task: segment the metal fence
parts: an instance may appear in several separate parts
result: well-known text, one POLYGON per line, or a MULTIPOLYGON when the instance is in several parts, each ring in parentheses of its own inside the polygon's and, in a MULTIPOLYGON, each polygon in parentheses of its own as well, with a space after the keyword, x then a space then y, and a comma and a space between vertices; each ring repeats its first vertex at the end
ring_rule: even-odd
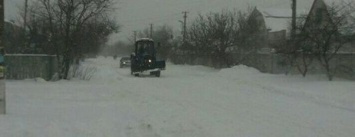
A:
POLYGON ((57 71, 57 63, 56 56, 52 55, 38 54, 6 54, 5 57, 6 75, 6 79, 11 79, 18 80, 36 78, 40 77, 46 80, 50 80, 52 77, 57 71))

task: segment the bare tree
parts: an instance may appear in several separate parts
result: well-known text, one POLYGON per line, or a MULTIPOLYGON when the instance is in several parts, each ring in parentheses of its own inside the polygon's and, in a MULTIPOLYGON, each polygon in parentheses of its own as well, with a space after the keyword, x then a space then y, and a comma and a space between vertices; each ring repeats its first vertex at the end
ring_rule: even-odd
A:
POLYGON ((48 37, 47 39, 58 58, 60 69, 60 74, 61 78, 67 79, 68 72, 71 64, 76 63, 83 55, 83 51, 86 47, 87 41, 94 40, 93 42, 97 42, 96 45, 102 44, 110 33, 115 32, 118 28, 116 24, 108 17, 109 13, 114 9, 114 0, 36 0, 34 5, 36 6, 34 13, 39 18, 46 28, 45 32, 48 37), (91 39, 95 36, 96 39, 91 39))
POLYGON ((140 38, 149 38, 150 36, 150 28, 146 28, 142 30, 138 32, 138 33, 137 37, 140 38))
MULTIPOLYGON (((165 25, 161 25, 163 26, 157 26, 155 30, 152 30, 152 39, 156 42, 157 50, 157 54, 159 57, 160 58, 167 59, 170 53, 172 46, 173 34, 173 30, 171 26, 165 25)), ((138 32, 138 37, 141 38, 146 38, 150 37, 150 28, 146 28, 138 32)))
MULTIPOLYGON (((313 50, 310 45, 312 44, 306 39, 307 35, 304 35, 304 33, 296 33, 296 32, 300 32, 302 31, 307 17, 305 16, 300 16, 302 17, 298 17, 296 21, 295 32, 290 33, 295 33, 293 39, 289 40, 287 46, 281 45, 277 47, 274 48, 276 48, 278 53, 280 53, 285 57, 288 62, 289 69, 296 67, 298 71, 302 74, 303 77, 306 77, 307 74, 309 69, 309 66, 312 65, 314 59, 313 50)), ((287 70, 286 74, 288 74, 290 70, 287 70)))
POLYGON ((238 13, 238 21, 240 28, 240 30, 238 34, 238 38, 239 58, 239 62, 241 62, 247 64, 252 62, 256 60, 258 58, 253 55, 256 55, 258 50, 259 49, 266 45, 267 28, 265 25, 264 19, 259 17, 263 17, 263 16, 255 7, 252 11, 252 8, 249 8, 248 12, 245 13, 241 12, 238 13))
POLYGON ((311 50, 313 54, 323 67, 326 71, 329 80, 332 80, 335 72, 331 65, 331 61, 342 47, 345 43, 349 42, 349 38, 347 36, 344 32, 349 29, 348 20, 350 14, 351 16, 351 12, 345 8, 348 4, 343 4, 337 5, 333 4, 332 6, 326 6, 322 8, 319 8, 310 14, 307 19, 305 23, 303 28, 302 35, 309 44, 311 50))
POLYGON ((171 27, 167 25, 162 25, 164 26, 159 26, 155 29, 153 34, 153 38, 157 43, 157 55, 160 57, 158 58, 167 59, 170 53, 172 46, 172 42, 174 37, 173 36, 173 31, 172 27, 171 27))
POLYGON ((298 54, 295 62, 298 70, 302 75, 304 77, 306 77, 307 73, 308 73, 309 67, 313 62, 314 58, 311 50, 303 47, 295 54, 298 54))
POLYGON ((245 63, 252 60, 257 60, 254 56, 256 53, 266 42, 267 31, 264 20, 260 19, 261 14, 257 9, 253 10, 250 8, 248 12, 245 13, 237 10, 224 10, 221 12, 211 13, 204 15, 199 15, 188 28, 187 33, 188 33, 186 41, 187 43, 183 44, 178 50, 173 50, 185 54, 182 56, 190 56, 186 58, 201 58, 207 61, 212 61, 214 67, 230 67, 236 64, 245 63))
POLYGON ((227 50, 229 47, 236 46, 238 41, 239 27, 237 16, 237 11, 229 11, 225 10, 220 13, 210 13, 205 16, 199 15, 198 19, 197 17, 188 30, 188 42, 190 47, 186 47, 190 50, 199 55, 203 55, 203 54, 212 56, 215 58, 215 62, 217 62, 216 67, 224 66, 229 67, 233 65, 228 53, 227 50))

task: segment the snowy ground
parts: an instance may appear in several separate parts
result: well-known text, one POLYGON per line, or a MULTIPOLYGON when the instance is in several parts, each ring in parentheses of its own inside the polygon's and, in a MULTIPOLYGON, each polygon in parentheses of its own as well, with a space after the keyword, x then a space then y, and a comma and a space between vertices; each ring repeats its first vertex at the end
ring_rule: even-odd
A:
POLYGON ((86 66, 97 67, 97 71, 90 81, 75 80, 71 81, 47 82, 39 80, 7 81, 6 85, 7 93, 7 115, 0 116, 0 137, 7 137, 350 137, 355 135, 355 86, 354 82, 343 80, 337 80, 333 82, 328 82, 325 77, 315 76, 304 79, 299 76, 291 76, 263 74, 251 68, 240 66, 228 69, 216 70, 200 66, 190 66, 168 65, 167 70, 163 72, 161 78, 149 77, 136 78, 129 75, 129 69, 119 69, 119 61, 111 58, 99 58, 86 61, 86 66))

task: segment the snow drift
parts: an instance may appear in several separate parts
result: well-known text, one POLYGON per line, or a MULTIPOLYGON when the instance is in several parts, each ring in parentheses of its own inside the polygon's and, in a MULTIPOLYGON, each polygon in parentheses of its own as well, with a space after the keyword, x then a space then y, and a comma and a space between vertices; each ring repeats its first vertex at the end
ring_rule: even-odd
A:
POLYGON ((160 78, 150 77, 134 77, 129 75, 129 69, 119 69, 119 59, 101 58, 87 60, 84 65, 97 68, 97 72, 92 77, 90 81, 75 80, 71 81, 48 82, 34 81, 7 81, 7 104, 8 114, 0 116, 0 132, 3 137, 21 136, 52 137, 95 137, 99 136, 116 137, 247 137, 280 137, 299 136, 315 137, 319 136, 326 137, 347 137, 355 135, 355 91, 355 84, 350 81, 339 80, 332 82, 311 78, 302 78, 298 76, 290 76, 263 74, 252 68, 244 66, 238 66, 227 69, 217 70, 201 66, 174 65, 169 64, 160 78))

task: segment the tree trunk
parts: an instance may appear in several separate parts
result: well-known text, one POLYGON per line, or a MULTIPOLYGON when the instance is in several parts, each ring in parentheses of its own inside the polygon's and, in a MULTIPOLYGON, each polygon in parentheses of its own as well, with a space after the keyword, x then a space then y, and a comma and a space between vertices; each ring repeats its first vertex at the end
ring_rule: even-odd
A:
POLYGON ((327 72, 327 74, 328 80, 331 81, 333 80, 333 75, 330 68, 329 63, 330 62, 326 62, 325 66, 326 65, 325 67, 327 72))
POLYGON ((67 59, 64 59, 64 69, 63 74, 64 72, 64 77, 63 78, 67 80, 70 78, 68 77, 70 66, 70 62, 71 62, 69 58, 65 58, 67 59))
POLYGON ((305 67, 305 68, 302 75, 304 76, 302 77, 306 77, 306 75, 308 71, 308 67, 305 67))

